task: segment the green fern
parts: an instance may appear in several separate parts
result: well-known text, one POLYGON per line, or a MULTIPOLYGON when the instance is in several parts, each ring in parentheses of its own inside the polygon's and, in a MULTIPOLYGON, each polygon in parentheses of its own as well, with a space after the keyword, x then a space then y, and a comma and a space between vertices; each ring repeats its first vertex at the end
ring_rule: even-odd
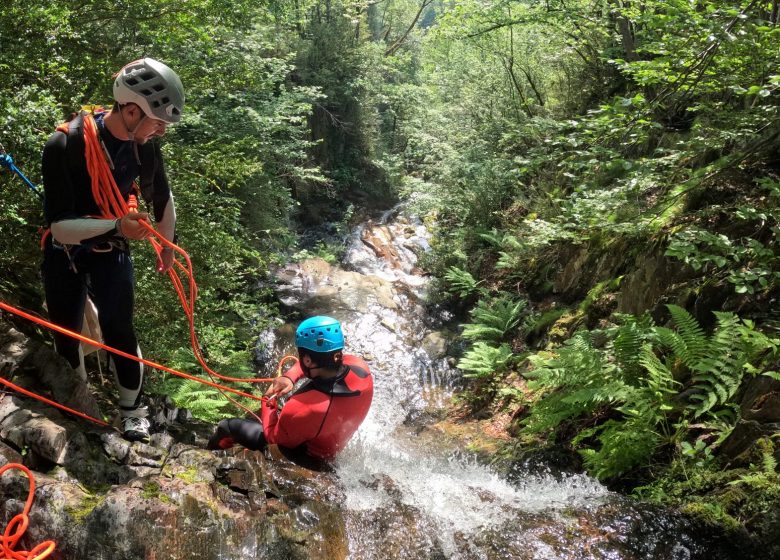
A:
POLYGON ((517 300, 508 295, 502 295, 495 298, 482 298, 471 312, 472 322, 464 325, 463 337, 470 340, 489 342, 496 344, 502 342, 510 332, 517 328, 521 321, 528 302, 522 299, 517 300))
POLYGON ((685 310, 676 306, 668 305, 678 331, 662 328, 656 328, 662 344, 672 349, 674 356, 691 371, 691 386, 692 390, 690 408, 695 418, 726 404, 738 390, 750 361, 759 353, 774 346, 769 338, 755 330, 752 323, 745 322, 732 313, 716 312, 717 324, 714 334, 707 336, 696 320, 685 310))
POLYGON ((188 409, 197 417, 207 421, 215 421, 225 417, 225 412, 228 404, 224 396, 215 389, 190 380, 182 380, 172 394, 171 397, 178 407, 188 409))
POLYGON ((579 334, 568 340, 555 354, 544 352, 528 357, 533 369, 525 375, 529 378, 528 387, 542 394, 531 409, 531 414, 526 422, 527 432, 536 433, 556 428, 561 422, 622 401, 628 389, 620 377, 614 364, 609 362, 604 352, 593 347, 587 334, 579 334))
POLYGON ((709 355, 709 346, 705 332, 693 316, 684 309, 675 305, 666 305, 677 328, 676 332, 661 328, 657 329, 663 342, 668 343, 686 366, 691 367, 709 355))
POLYGON ((478 293, 479 289, 479 285, 483 281, 477 281, 468 271, 452 266, 447 271, 444 276, 448 284, 448 292, 455 294, 462 299, 478 293))
POLYGON ((649 342, 657 338, 652 320, 647 314, 639 318, 631 316, 620 316, 623 324, 607 334, 615 337, 612 344, 616 361, 628 377, 637 376, 641 371, 642 348, 649 342))
POLYGON ((464 376, 468 378, 491 378, 508 370, 513 358, 513 353, 507 344, 502 344, 497 347, 491 346, 484 342, 477 342, 470 350, 465 353, 463 358, 459 362, 457 367, 465 372, 464 376))

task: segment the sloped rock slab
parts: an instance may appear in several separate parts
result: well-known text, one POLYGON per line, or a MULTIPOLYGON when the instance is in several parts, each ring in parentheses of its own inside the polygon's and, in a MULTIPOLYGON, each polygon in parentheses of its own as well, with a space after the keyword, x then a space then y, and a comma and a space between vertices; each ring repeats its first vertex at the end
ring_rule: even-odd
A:
MULTIPOLYGON (((166 399, 154 398, 149 402, 154 433, 149 444, 126 442, 116 430, 86 422, 27 397, 0 391, 0 464, 21 463, 34 470, 36 490, 28 529, 18 549, 29 550, 46 539, 58 542, 54 558, 128 560, 335 559, 347 557, 347 543, 333 474, 313 472, 283 459, 243 450, 212 452, 204 449, 213 426, 194 420, 188 411, 178 409, 166 399)), ((103 418, 89 387, 50 349, 7 327, 0 329, 0 375, 40 394, 45 394, 96 417, 103 418)), ((22 510, 28 493, 28 479, 18 470, 7 471, 0 479, 0 531, 22 510)))
MULTIPOLYGON (((84 465, 96 465, 96 472, 106 476, 91 475, 87 485, 66 466, 56 466, 46 473, 35 472, 37 491, 25 541, 33 544, 50 539, 56 540, 60 558, 85 558, 190 560, 344 558, 347 553, 344 523, 334 498, 339 496, 334 475, 313 472, 281 459, 271 460, 263 454, 240 450, 216 453, 175 442, 167 449, 136 443, 123 445, 111 433, 98 437, 85 436, 84 441, 93 457, 84 459, 84 465), (116 472, 108 472, 95 457, 111 460, 127 479, 118 484, 105 482, 117 479, 116 472)), ((0 478, 0 524, 5 524, 22 509, 27 492, 27 479, 12 471, 0 478)), ((1 445, 0 464, 22 458, 11 446, 1 445)))

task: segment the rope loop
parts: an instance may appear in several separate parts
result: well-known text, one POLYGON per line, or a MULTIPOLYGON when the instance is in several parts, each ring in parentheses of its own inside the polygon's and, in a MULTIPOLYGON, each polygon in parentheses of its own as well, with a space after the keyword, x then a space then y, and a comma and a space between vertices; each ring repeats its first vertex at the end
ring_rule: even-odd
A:
POLYGON ((28 495, 22 512, 13 517, 7 525, 0 542, 0 560, 41 560, 52 554, 56 547, 56 543, 50 540, 42 542, 29 551, 14 550, 29 526, 29 514, 34 497, 35 489, 35 482, 34 477, 30 469, 23 465, 15 463, 10 463, 0 468, 0 477, 8 470, 20 470, 27 476, 29 483, 28 495))

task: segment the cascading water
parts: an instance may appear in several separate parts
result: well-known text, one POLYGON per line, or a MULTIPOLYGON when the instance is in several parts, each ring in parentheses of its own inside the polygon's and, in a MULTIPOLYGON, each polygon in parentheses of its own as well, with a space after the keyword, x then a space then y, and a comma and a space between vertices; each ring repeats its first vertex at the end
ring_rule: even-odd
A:
POLYGON ((343 265, 335 267, 316 259, 290 265, 277 272, 279 300, 304 315, 327 314, 342 320, 349 353, 365 357, 375 377, 375 396, 367 419, 334 466, 346 495, 344 510, 350 558, 357 560, 373 559, 440 558, 466 559, 479 558, 692 558, 704 549, 686 533, 683 521, 642 507, 608 491, 588 476, 525 472, 509 481, 434 434, 420 437, 413 418, 446 402, 456 374, 444 356, 423 348, 428 335, 422 301, 427 280, 417 266, 417 255, 429 249, 426 229, 418 219, 406 218, 396 208, 377 222, 363 224, 350 236, 343 265))

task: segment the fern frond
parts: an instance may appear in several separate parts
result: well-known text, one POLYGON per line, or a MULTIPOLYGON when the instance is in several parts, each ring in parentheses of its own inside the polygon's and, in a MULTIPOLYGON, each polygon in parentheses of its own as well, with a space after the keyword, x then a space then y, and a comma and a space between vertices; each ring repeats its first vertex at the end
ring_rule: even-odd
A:
POLYGON ((513 355, 512 351, 507 344, 503 344, 498 347, 493 347, 483 342, 478 342, 468 351, 464 355, 462 359, 458 362, 458 367, 465 372, 464 376, 468 378, 488 378, 506 371, 510 365, 513 355))
POLYGON ((223 417, 227 405, 225 398, 215 389, 190 380, 183 380, 176 388, 171 397, 178 407, 190 410, 196 417, 209 421, 214 421, 223 417))
POLYGON ((465 270, 452 266, 445 273, 444 278, 448 284, 448 291, 457 295, 461 298, 467 298, 478 291, 478 287, 482 282, 475 279, 472 274, 465 270))
POLYGON ((613 343, 616 358, 619 364, 628 370, 635 368, 639 363, 641 350, 644 342, 644 337, 643 333, 634 321, 620 328, 619 328, 613 343))
POLYGON ((495 298, 482 298, 471 312, 472 322, 464 325, 463 337, 470 340, 497 343, 502 342, 508 334, 518 327, 528 304, 527 300, 521 299, 517 300, 507 295, 502 295, 495 298))
POLYGON ((707 355, 708 345, 707 337, 703 329, 695 318, 683 308, 675 305, 667 305, 673 320, 677 329, 677 336, 673 346, 676 354, 683 362, 686 366, 690 366, 696 363, 707 355))

